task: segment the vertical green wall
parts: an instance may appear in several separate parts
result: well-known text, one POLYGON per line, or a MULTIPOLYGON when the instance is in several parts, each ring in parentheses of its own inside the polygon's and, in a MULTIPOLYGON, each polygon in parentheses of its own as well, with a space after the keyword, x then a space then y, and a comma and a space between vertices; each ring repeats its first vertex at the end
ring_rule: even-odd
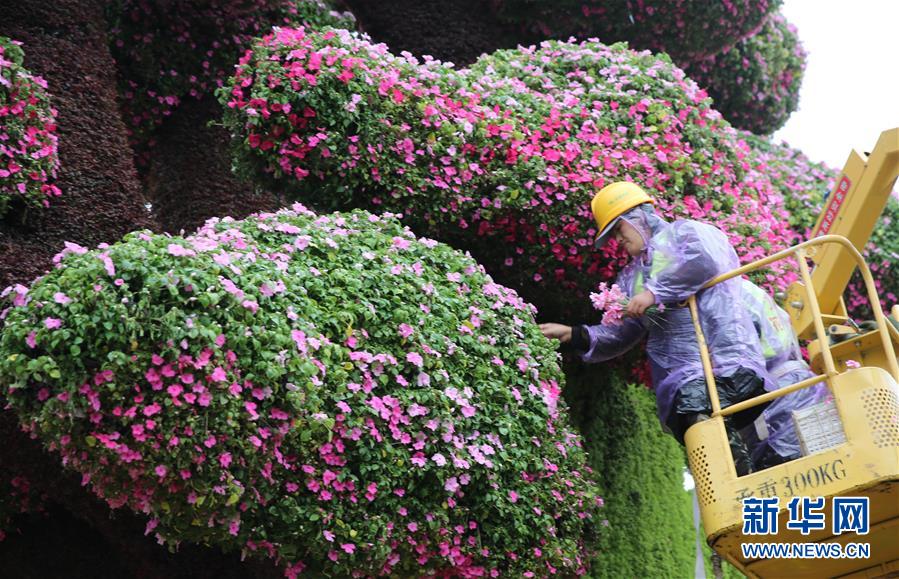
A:
POLYGON ((580 425, 592 466, 600 475, 602 495, 606 501, 605 514, 609 523, 601 539, 599 555, 593 565, 591 575, 596 578, 646 577, 672 578, 693 577, 695 557, 694 530, 690 494, 683 489, 684 451, 672 437, 662 432, 657 416, 654 394, 644 386, 627 384, 603 366, 567 367, 568 385, 566 394, 575 422, 580 425))

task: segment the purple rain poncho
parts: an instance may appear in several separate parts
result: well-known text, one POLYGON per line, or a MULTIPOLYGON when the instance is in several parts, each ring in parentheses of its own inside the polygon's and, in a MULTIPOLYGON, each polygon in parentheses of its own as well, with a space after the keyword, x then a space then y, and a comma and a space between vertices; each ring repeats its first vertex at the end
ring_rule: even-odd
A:
MULTIPOLYGON (((747 280, 743 280, 743 304, 751 316, 759 337, 769 374, 777 383, 779 389, 815 376, 804 360, 796 337, 792 329, 789 314, 777 305, 767 292, 747 280)), ((752 459, 757 462, 765 452, 767 445, 782 458, 794 458, 800 456, 800 446, 792 418, 792 412, 823 400, 828 394, 827 385, 820 383, 777 399, 767 407, 763 413, 769 436, 752 449, 752 459)))
MULTIPOLYGON (((750 317, 742 307, 741 279, 732 279, 702 291, 701 287, 710 280, 739 266, 739 260, 725 234, 714 226, 691 220, 678 220, 670 224, 657 216, 650 205, 643 204, 623 214, 622 218, 637 229, 644 239, 645 250, 619 272, 616 283, 630 298, 647 289, 655 295, 656 303, 666 305, 665 310, 637 318, 625 317, 621 324, 584 326, 587 344, 580 356, 586 362, 603 362, 623 354, 648 335, 647 349, 660 422, 676 435, 674 409, 675 398, 681 388, 706 389, 699 348, 689 308, 677 305, 696 293, 701 325, 711 354, 715 378, 735 376, 739 371, 749 370, 762 380, 766 391, 777 388, 766 372, 759 339, 750 317)), ((756 394, 738 390, 722 397, 722 407, 756 394)), ((707 398, 706 393, 690 391, 693 399, 707 398)))

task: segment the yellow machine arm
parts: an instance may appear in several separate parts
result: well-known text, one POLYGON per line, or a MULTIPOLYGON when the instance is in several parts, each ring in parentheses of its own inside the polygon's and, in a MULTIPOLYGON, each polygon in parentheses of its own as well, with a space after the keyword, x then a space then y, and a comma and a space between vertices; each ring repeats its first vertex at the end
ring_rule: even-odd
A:
MULTIPOLYGON (((833 234, 846 237, 862 253, 884 208, 899 174, 899 127, 882 132, 871 154, 866 156, 854 150, 850 154, 812 233, 812 237, 833 234)), ((829 322, 839 323, 846 320, 846 311, 841 297, 855 269, 855 262, 836 245, 826 245, 812 257, 815 266, 812 277, 825 326, 829 322)), ((805 296, 802 284, 798 282, 789 289, 786 309, 790 313, 797 336, 806 339, 811 338, 814 331, 811 308, 805 307, 805 296)))

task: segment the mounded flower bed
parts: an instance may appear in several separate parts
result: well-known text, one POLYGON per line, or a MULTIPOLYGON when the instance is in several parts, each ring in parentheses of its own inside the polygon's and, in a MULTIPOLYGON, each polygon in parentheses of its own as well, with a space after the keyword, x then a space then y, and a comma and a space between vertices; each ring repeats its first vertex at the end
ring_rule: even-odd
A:
POLYGON ((59 164, 56 129, 56 111, 51 105, 46 83, 43 78, 31 74, 23 65, 24 53, 19 42, 0 36, 0 218, 9 211, 11 205, 20 204, 26 207, 48 207, 51 198, 61 194, 60 189, 53 183, 59 164))
POLYGON ((790 115, 798 108, 799 92, 807 55, 798 38, 796 28, 778 13, 766 19, 765 24, 758 33, 737 43, 734 47, 716 55, 684 65, 685 72, 701 86, 707 88, 716 108, 733 126, 759 134, 771 134, 785 124, 790 115))
POLYGON ((0 347, 0 385, 21 420, 114 507, 127 506, 150 516, 147 530, 170 542, 197 541, 280 559, 289 574, 305 569, 315 574, 507 576, 583 573, 594 540, 599 504, 578 436, 571 432, 560 394, 562 379, 553 346, 533 323, 534 309, 512 291, 493 282, 472 259, 438 242, 416 237, 391 217, 358 212, 318 216, 296 204, 292 209, 236 221, 211 219, 196 235, 184 238, 134 232, 121 242, 92 251, 68 243, 56 269, 27 288, 19 285, 8 291, 0 347))
MULTIPOLYGON (((613 180, 634 179, 659 199, 658 208, 669 217, 690 217, 714 222, 727 231, 741 258, 747 261, 787 246, 795 237, 785 223, 782 201, 764 174, 758 173, 752 151, 711 107, 706 95, 666 58, 616 45, 550 42, 482 57, 469 70, 457 71, 440 63, 390 55, 387 48, 345 31, 312 32, 283 29, 264 38, 241 58, 236 74, 218 94, 227 108, 224 123, 232 131, 236 168, 246 178, 289 193, 307 203, 328 210, 359 206, 405 213, 407 222, 417 231, 471 250, 502 282, 519 290, 546 315, 588 315, 587 294, 598 282, 612 278, 620 262, 613 246, 602 255, 591 247, 595 229, 588 205, 596 189, 613 180)), ((776 271, 772 279, 779 284, 791 281, 776 271)))
POLYGON ((113 41, 112 50, 119 67, 124 117, 133 131, 132 138, 135 144, 145 145, 154 128, 163 122, 185 97, 199 98, 212 92, 227 76, 240 53, 250 45, 254 37, 264 34, 274 25, 295 25, 352 27, 355 23, 352 14, 336 12, 327 0, 172 0, 118 0, 109 6, 108 13, 113 41))
POLYGON ((757 31, 766 17, 780 6, 780 0, 737 0, 726 2, 711 0, 643 0, 636 2, 629 0, 491 0, 499 16, 509 22, 539 32, 540 36, 564 39, 572 35, 579 38, 596 37, 605 42, 628 41, 632 47, 667 53, 679 63, 720 52, 757 31))
POLYGON ((772 142, 771 138, 743 131, 740 136, 753 151, 760 164, 758 170, 768 175, 772 183, 782 195, 785 206, 789 214, 789 224, 803 240, 808 238, 822 208, 822 199, 832 190, 838 172, 824 164, 811 161, 804 153, 785 144, 772 142))

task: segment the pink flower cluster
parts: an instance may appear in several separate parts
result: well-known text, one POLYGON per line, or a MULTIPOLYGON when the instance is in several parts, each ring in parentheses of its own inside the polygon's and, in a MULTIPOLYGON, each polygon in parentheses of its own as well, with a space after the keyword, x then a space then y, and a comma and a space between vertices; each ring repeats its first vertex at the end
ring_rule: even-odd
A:
POLYGON ((560 395, 562 376, 552 347, 534 324, 534 309, 511 290, 494 282, 472 258, 432 240, 418 238, 391 216, 365 213, 318 215, 299 205, 241 220, 213 219, 187 239, 136 231, 120 243, 90 251, 71 243, 56 259, 57 268, 27 288, 20 285, 6 290, 0 372, 3 394, 22 421, 114 508, 126 506, 150 516, 146 531, 168 541, 200 541, 279 559, 291 575, 308 566, 341 576, 413 575, 426 570, 436 575, 472 577, 586 572, 600 503, 579 437, 571 431, 560 395), (495 527, 496 508, 503 509, 503 529, 495 527))
MULTIPOLYGON (((588 204, 597 188, 616 179, 633 179, 653 194, 663 215, 711 221, 726 231, 744 263, 790 245, 795 238, 786 221, 783 200, 762 170, 752 151, 710 106, 707 96, 664 58, 597 43, 551 42, 482 57, 466 71, 456 71, 435 61, 392 56, 384 45, 374 45, 345 31, 323 33, 282 29, 264 39, 241 59, 234 77, 220 95, 226 107, 225 123, 235 135, 236 165, 245 176, 284 189, 309 202, 330 208, 377 207, 405 213, 407 222, 418 231, 468 249, 504 283, 522 290, 543 309, 566 294, 561 310, 582 316, 584 300, 595 280, 610 280, 622 262, 613 246, 601 254, 594 251, 591 243, 595 230, 588 204)), ((788 269, 781 267, 770 274, 774 285, 788 284, 788 269)))
POLYGON ((609 286, 603 281, 598 287, 599 293, 590 293, 590 299, 594 308, 604 312, 603 318, 601 323, 605 325, 620 325, 623 318, 624 309, 629 300, 628 297, 616 283, 609 286))
POLYGON ((61 195, 60 189, 53 183, 59 164, 56 128, 56 110, 51 106, 46 82, 41 77, 33 75, 23 67, 23 53, 20 43, 0 36, 0 218, 8 211, 11 204, 19 203, 25 206, 48 207, 51 198, 61 195))

